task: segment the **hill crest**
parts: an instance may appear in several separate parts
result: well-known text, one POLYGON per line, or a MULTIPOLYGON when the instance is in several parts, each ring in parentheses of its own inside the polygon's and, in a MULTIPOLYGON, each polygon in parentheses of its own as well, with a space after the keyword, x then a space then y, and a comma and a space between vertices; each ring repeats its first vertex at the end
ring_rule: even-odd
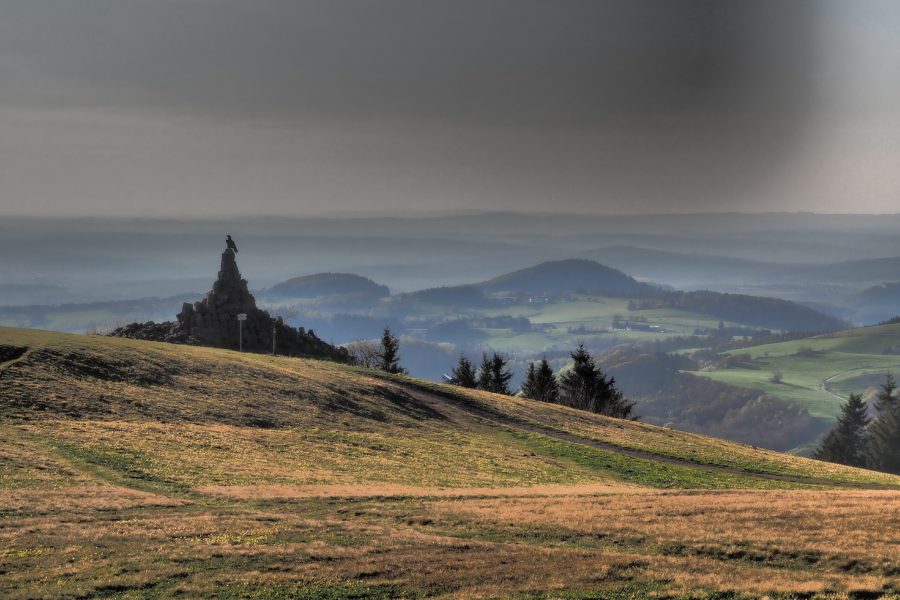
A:
POLYGON ((648 284, 639 282, 623 272, 587 259, 565 259, 544 262, 537 265, 498 276, 477 285, 483 289, 491 291, 502 291, 528 293, 571 293, 581 291, 629 294, 650 292, 657 288, 648 284))
POLYGON ((101 438, 124 456, 138 456, 134 470, 192 485, 264 483, 293 484, 371 482, 398 484, 467 486, 617 482, 654 487, 768 487, 888 485, 900 486, 900 478, 776 453, 725 441, 519 398, 474 391, 327 362, 239 353, 225 350, 94 336, 83 336, 26 330, 0 329, 0 346, 20 349, 18 356, 0 365, 0 414, 5 422, 27 423, 79 446, 101 438), (239 455, 275 452, 269 443, 248 442, 251 435, 289 441, 292 473, 268 474, 234 466, 240 475, 211 475, 226 465, 235 465, 236 457, 215 451, 216 463, 177 451, 203 429, 212 427, 215 436, 232 435, 250 444, 239 455), (146 454, 154 447, 171 459, 146 454), (147 434, 160 438, 148 446, 147 434), (435 472, 433 464, 452 466, 435 472), (469 449, 460 454, 459 442, 469 449))
POLYGON ((263 293, 268 298, 317 298, 328 296, 350 294, 363 294, 375 297, 385 297, 390 295, 390 290, 387 286, 379 284, 371 279, 360 275, 349 273, 336 273, 328 272, 306 275, 292 278, 275 285, 263 293))

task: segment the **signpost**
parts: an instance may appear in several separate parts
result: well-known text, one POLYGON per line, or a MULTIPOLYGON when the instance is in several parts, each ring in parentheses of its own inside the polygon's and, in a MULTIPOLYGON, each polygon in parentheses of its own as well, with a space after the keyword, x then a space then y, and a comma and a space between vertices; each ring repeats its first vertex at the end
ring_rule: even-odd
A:
POLYGON ((240 313, 236 316, 239 321, 239 351, 242 352, 242 332, 243 322, 247 320, 247 313, 240 313))

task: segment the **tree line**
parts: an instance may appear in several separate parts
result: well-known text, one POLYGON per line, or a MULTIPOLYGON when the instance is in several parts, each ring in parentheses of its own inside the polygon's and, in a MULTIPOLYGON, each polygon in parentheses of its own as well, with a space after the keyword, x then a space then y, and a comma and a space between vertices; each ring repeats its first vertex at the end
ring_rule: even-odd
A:
MULTIPOLYGON (((583 344, 570 354, 572 365, 558 374, 554 372, 546 358, 529 365, 524 382, 517 393, 523 397, 539 401, 557 404, 618 418, 633 418, 634 403, 627 400, 616 385, 615 379, 604 374, 583 344)), ((504 356, 496 352, 490 354, 483 352, 480 365, 476 366, 467 356, 461 353, 457 365, 452 370, 451 384, 462 387, 509 395, 514 393, 510 386, 513 375, 504 356)), ((395 374, 407 374, 406 370, 400 366, 399 339, 389 328, 384 328, 380 343, 362 340, 346 346, 354 364, 395 374)))
POLYGON ((881 385, 875 401, 876 417, 870 418, 867 406, 860 394, 851 394, 846 403, 842 405, 840 415, 835 426, 823 439, 814 456, 821 460, 892 473, 900 474, 900 398, 897 393, 898 386, 892 374, 886 374, 885 382, 881 385))
MULTIPOLYGON (((539 401, 559 404, 582 410, 619 418, 631 418, 634 404, 626 399, 616 386, 615 379, 605 375, 582 344, 570 354, 573 364, 556 375, 546 359, 530 364, 519 393, 523 397, 539 401)), ((481 365, 477 368, 465 355, 461 355, 450 380, 453 385, 504 394, 512 394, 508 384, 513 376, 506 366, 508 361, 495 351, 491 356, 483 352, 481 365)))

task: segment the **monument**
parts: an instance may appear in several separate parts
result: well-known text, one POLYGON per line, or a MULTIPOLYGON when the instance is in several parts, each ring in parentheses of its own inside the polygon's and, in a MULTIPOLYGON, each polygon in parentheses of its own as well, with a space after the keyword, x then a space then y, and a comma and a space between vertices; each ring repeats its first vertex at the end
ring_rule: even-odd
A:
POLYGON ((227 248, 222 254, 217 279, 204 298, 194 303, 184 303, 174 322, 153 323, 134 323, 115 329, 110 336, 225 348, 255 352, 272 352, 274 346, 276 354, 321 358, 344 362, 348 360, 347 351, 327 343, 315 336, 313 332, 285 324, 281 318, 273 318, 264 310, 257 307, 255 299, 249 290, 247 281, 243 279, 236 263, 237 246, 229 235, 226 241, 227 248), (246 315, 241 321, 237 315, 246 315))

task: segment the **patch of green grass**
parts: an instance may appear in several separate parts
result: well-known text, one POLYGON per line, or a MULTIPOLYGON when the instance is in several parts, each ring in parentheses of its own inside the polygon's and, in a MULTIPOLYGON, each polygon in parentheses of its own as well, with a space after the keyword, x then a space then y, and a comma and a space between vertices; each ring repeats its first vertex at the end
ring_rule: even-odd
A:
POLYGON ((539 434, 515 431, 510 434, 525 442, 532 451, 570 460, 579 465, 605 473, 625 482, 660 488, 722 489, 735 488, 748 488, 769 489, 810 487, 795 483, 756 478, 734 474, 676 465, 628 456, 611 451, 588 446, 570 443, 539 434))
MULTIPOLYGON (((842 400, 822 389, 823 384, 839 394, 864 393, 869 385, 854 388, 850 385, 833 386, 831 380, 863 373, 884 375, 888 371, 900 371, 900 357, 887 355, 859 354, 815 348, 813 354, 806 354, 800 349, 811 347, 791 342, 792 354, 776 354, 771 351, 760 352, 758 348, 748 349, 752 357, 752 362, 733 367, 710 371, 701 371, 694 374, 732 385, 758 390, 805 407, 812 415, 833 418, 839 413, 842 400), (780 382, 772 382, 772 375, 779 371, 783 376, 780 382)), ((839 340, 826 340, 818 346, 829 345, 839 340)), ((777 351, 786 351, 781 346, 777 351)))
POLYGON ((108 483, 150 492, 161 492, 174 495, 184 495, 190 493, 191 487, 178 482, 162 478, 153 472, 152 461, 148 455, 134 450, 126 450, 119 448, 105 448, 75 445, 58 440, 54 440, 48 444, 58 453, 87 472, 108 483))

